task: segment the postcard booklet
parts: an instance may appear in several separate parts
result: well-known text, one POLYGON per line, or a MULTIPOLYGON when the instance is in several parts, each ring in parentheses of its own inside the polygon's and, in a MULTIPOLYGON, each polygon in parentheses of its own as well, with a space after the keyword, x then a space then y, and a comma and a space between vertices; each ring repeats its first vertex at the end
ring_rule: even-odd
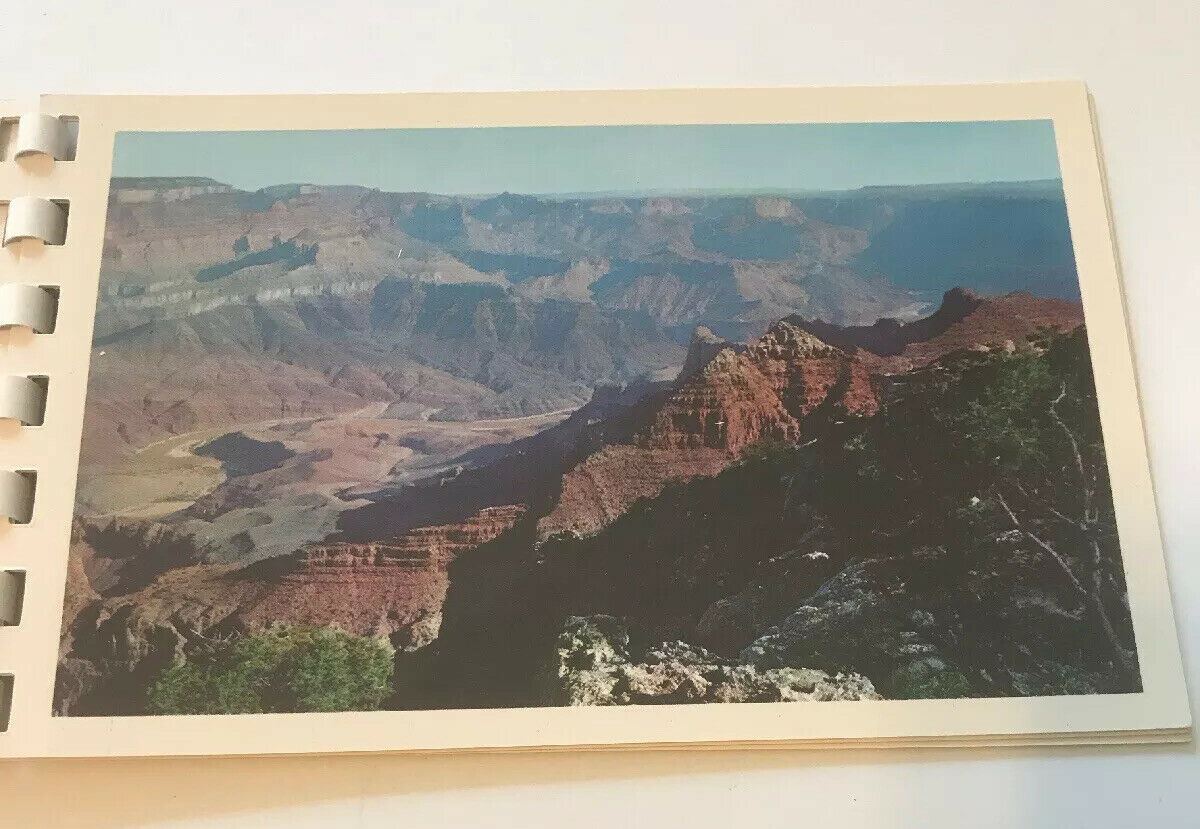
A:
POLYGON ((0 669, 3 756, 182 755, 700 745, 951 745, 1184 740, 1190 726, 1095 133, 1083 85, 1049 83, 962 87, 249 97, 51 97, 0 111, 2 247, 0 255, 0 669))

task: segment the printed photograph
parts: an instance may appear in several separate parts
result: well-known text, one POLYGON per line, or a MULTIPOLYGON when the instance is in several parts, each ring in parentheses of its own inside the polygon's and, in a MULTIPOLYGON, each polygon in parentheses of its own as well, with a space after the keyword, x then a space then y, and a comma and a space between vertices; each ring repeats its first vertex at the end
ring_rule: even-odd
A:
POLYGON ((1030 121, 118 133, 113 159, 54 704, 60 717, 978 698, 1140 693, 1141 682, 1053 124, 1030 121))

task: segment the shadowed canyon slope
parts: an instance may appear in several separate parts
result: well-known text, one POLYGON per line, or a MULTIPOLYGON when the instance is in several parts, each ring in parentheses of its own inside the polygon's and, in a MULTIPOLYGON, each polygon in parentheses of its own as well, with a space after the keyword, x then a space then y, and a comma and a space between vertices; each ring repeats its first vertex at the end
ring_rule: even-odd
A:
POLYGON ((663 703, 821 698, 939 698, 1125 693, 1141 688, 1084 329, 1066 319, 1063 326, 949 352, 923 368, 871 377, 879 409, 869 417, 814 410, 800 422, 802 439, 758 441, 714 474, 670 480, 591 533, 557 532, 546 537, 528 522, 454 562, 439 637, 406 668, 412 687, 405 704, 445 706, 663 703))

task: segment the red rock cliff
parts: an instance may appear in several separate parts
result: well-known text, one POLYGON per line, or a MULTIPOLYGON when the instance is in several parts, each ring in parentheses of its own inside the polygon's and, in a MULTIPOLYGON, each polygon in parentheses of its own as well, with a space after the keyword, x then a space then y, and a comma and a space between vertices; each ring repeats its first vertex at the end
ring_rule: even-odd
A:
MULTIPOLYGON (((391 635, 407 632, 400 643, 418 647, 436 638, 442 603, 448 586, 447 567, 456 555, 492 540, 511 527, 526 509, 519 504, 485 508, 462 523, 417 528, 386 542, 363 544, 337 543, 312 546, 293 555, 281 574, 265 577, 275 583, 255 601, 237 614, 245 626, 252 627, 278 622, 318 626, 335 625, 359 635, 391 635)), ((264 574, 276 568, 259 568, 264 574)))
POLYGON ((717 474, 754 443, 765 440, 796 442, 803 440, 807 421, 819 412, 834 420, 875 415, 880 404, 873 377, 927 365, 954 351, 967 348, 1008 347, 1046 328, 1067 331, 1082 323, 1082 309, 1075 303, 1017 292, 997 297, 984 297, 958 287, 945 293, 941 307, 931 316, 909 323, 881 319, 875 326, 845 327, 793 317, 780 321, 748 347, 722 343, 706 329, 698 330, 675 388, 655 410, 645 414, 646 423, 628 444, 608 446, 589 456, 564 475, 559 502, 537 525, 540 538, 559 532, 591 534, 619 517, 638 499, 658 496, 667 482, 717 474))
POLYGON ((593 533, 620 516, 638 499, 658 496, 668 481, 715 475, 736 459, 749 446, 762 440, 797 441, 802 437, 805 419, 824 406, 835 417, 871 416, 878 410, 878 401, 866 364, 784 320, 749 347, 715 347, 710 335, 694 337, 692 350, 677 386, 628 445, 611 445, 589 456, 564 476, 561 495, 555 508, 538 523, 539 536, 544 538, 559 532, 593 533))

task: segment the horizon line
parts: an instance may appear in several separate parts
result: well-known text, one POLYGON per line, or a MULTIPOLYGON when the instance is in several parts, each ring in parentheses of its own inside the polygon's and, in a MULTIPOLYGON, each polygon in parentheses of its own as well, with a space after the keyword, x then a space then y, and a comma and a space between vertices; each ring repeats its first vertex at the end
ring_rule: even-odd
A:
POLYGON ((893 189, 932 189, 958 187, 982 187, 1012 185, 1062 185, 1062 176, 1035 178, 1005 179, 969 179, 932 182, 918 182, 866 184, 851 188, 793 188, 789 187, 703 188, 662 188, 562 191, 527 191, 515 190, 479 191, 387 190, 379 187, 356 183, 331 184, 308 181, 283 181, 250 190, 210 176, 186 175, 110 176, 110 186, 119 181, 153 181, 174 179, 204 181, 228 187, 237 192, 248 193, 259 193, 276 188, 293 186, 323 188, 354 188, 381 193, 422 195, 485 199, 508 195, 553 199, 578 199, 608 197, 622 197, 633 198, 653 196, 670 197, 778 195, 801 196, 815 196, 860 193, 865 191, 893 189))

